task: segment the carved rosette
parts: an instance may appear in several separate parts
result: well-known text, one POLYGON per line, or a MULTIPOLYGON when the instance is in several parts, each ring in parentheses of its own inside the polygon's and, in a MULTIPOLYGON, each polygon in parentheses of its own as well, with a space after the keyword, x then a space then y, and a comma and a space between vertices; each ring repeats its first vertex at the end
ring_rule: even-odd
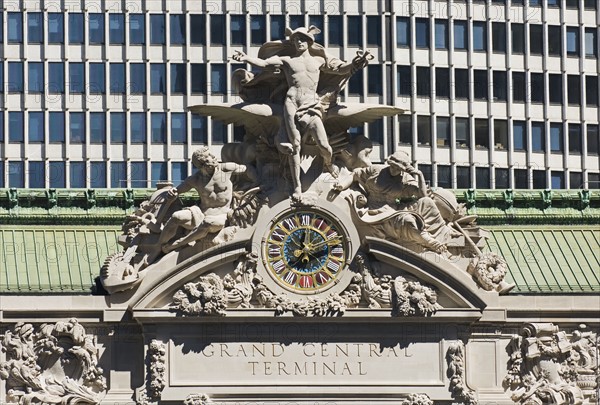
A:
POLYGON ((523 405, 540 405, 550 403, 567 403, 572 404, 597 403, 597 390, 600 377, 598 363, 600 352, 597 333, 589 331, 583 324, 569 337, 555 325, 550 323, 525 324, 520 336, 514 336, 507 349, 509 354, 508 373, 504 380, 505 388, 512 390, 512 400, 523 405))
POLYGON ((478 402, 475 395, 475 392, 468 387, 465 380, 465 352, 464 343, 461 341, 456 341, 449 345, 446 355, 446 358, 448 365, 447 375, 450 381, 449 388, 454 398, 461 401, 465 404, 470 405, 477 405, 478 402))
POLYGON ((403 405, 434 405, 434 403, 427 394, 410 394, 407 399, 406 399, 400 404, 403 405))
POLYGON ((2 349, 6 354, 6 360, 0 363, 0 378, 6 381, 7 399, 21 404, 38 403, 69 403, 98 404, 106 392, 106 381, 103 375, 103 371, 98 365, 98 348, 94 336, 86 334, 85 329, 74 317, 69 320, 52 324, 43 324, 36 330, 32 324, 18 323, 1 337, 2 349))

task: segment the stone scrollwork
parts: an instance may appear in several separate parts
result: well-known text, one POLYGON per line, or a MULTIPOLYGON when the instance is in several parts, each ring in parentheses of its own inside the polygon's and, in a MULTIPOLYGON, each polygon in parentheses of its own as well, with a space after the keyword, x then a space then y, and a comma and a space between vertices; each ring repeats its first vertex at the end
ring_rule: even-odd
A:
POLYGON ((1 339, 2 349, 6 354, 6 360, 0 363, 0 378, 6 381, 7 399, 22 404, 38 403, 47 404, 69 404, 73 403, 90 404, 99 404, 106 391, 106 381, 103 375, 103 371, 98 365, 98 349, 95 337, 86 333, 85 329, 74 317, 65 322, 61 321, 54 324, 43 324, 36 330, 33 325, 20 322, 16 324, 12 330, 7 330, 1 339))
POLYGON ((575 330, 570 338, 554 324, 548 323, 525 324, 520 337, 515 335, 508 347, 509 356, 508 373, 504 380, 505 388, 512 390, 512 398, 515 402, 526 405, 559 404, 565 403, 574 404, 594 403, 598 401, 597 394, 598 382, 600 378, 598 364, 600 352, 597 334, 587 330, 586 325, 580 325, 579 329, 575 330))
POLYGON ((454 398, 468 405, 477 405, 478 402, 475 395, 475 392, 468 387, 465 380, 465 352, 464 343, 461 341, 456 341, 449 345, 446 355, 446 358, 448 365, 447 375, 450 381, 449 388, 454 398))
POLYGON ((213 403, 210 399, 208 395, 204 394, 191 394, 184 400, 183 404, 186 405, 208 405, 213 403))
POLYGON ((427 394, 411 394, 400 404, 403 405, 434 405, 434 403, 427 394))

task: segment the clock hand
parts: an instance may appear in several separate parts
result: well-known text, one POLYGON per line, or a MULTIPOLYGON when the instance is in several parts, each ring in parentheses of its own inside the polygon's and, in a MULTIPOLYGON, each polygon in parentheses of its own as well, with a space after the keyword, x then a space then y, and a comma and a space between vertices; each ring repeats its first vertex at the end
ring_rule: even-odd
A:
POLYGON ((327 245, 336 245, 341 243, 342 242, 341 239, 337 238, 333 238, 318 243, 313 245, 311 245, 311 251, 313 252, 316 250, 314 249, 319 249, 327 245))

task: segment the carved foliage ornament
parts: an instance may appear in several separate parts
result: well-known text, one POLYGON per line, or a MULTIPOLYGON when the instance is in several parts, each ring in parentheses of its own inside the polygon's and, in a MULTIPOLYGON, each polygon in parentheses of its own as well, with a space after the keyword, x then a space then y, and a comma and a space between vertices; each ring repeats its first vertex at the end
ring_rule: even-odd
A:
POLYGON ((171 308, 184 316, 225 316, 227 308, 273 308, 277 316, 288 312, 295 316, 342 316, 347 309, 362 306, 372 308, 391 308, 394 316, 430 316, 442 307, 437 302, 437 295, 434 289, 415 280, 409 280, 401 275, 393 279, 388 275, 379 275, 377 262, 371 263, 364 254, 356 257, 356 272, 349 286, 343 292, 309 298, 302 301, 294 301, 284 294, 276 295, 263 282, 261 276, 256 273, 257 257, 253 254, 247 254, 239 260, 234 271, 222 278, 213 273, 200 277, 195 281, 187 283, 174 294, 171 308))
POLYGON ((209 396, 205 394, 191 394, 184 400, 183 404, 186 405, 208 405, 213 403, 212 401, 211 403, 209 396))
POLYGON ((407 399, 406 399, 400 404, 403 405, 434 405, 434 402, 430 399, 428 395, 424 394, 410 394, 407 399))
POLYGON ((152 402, 158 401, 161 397, 162 392, 166 384, 166 379, 165 375, 166 371, 166 347, 165 343, 157 339, 153 339, 148 346, 146 357, 147 367, 147 379, 145 389, 141 391, 140 396, 137 402, 140 405, 146 405, 152 402))
POLYGON ((598 334, 587 330, 586 326, 582 325, 569 337, 555 325, 550 323, 525 324, 521 336, 514 336, 507 349, 509 353, 508 373, 504 380, 505 388, 512 390, 512 398, 515 402, 526 405, 558 404, 567 403, 572 404, 595 403, 598 399, 597 394, 598 382, 600 378, 598 360, 600 354, 598 334))
POLYGON ((449 346, 447 351, 446 358, 448 365, 447 375, 450 380, 449 388, 454 398, 461 401, 465 404, 470 405, 477 405, 478 402, 475 395, 474 391, 467 386, 465 379, 465 352, 464 343, 461 341, 456 341, 449 346))
POLYGON ((102 370, 98 365, 98 350, 95 337, 86 333, 84 328, 74 317, 69 320, 52 324, 43 324, 36 330, 32 324, 17 323, 12 330, 8 330, 0 340, 2 344, 2 351, 6 353, 6 360, 0 363, 0 378, 6 381, 7 399, 23 404, 35 403, 50 404, 66 403, 98 404, 106 391, 106 383, 102 370))

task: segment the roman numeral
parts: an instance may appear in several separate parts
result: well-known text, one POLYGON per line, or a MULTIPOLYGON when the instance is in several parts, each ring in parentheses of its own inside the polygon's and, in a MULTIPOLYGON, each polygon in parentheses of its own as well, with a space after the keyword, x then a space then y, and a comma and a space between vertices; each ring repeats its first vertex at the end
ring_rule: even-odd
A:
POLYGON ((302 226, 309 226, 310 224, 310 216, 308 215, 302 215, 301 222, 302 226))
POLYGON ((318 272, 316 276, 317 281, 319 284, 323 284, 327 282, 330 278, 329 276, 322 272, 318 272))
POLYGON ((279 229, 275 229, 273 232, 271 237, 274 238, 278 238, 279 240, 283 240, 285 236, 285 233, 282 233, 279 229))
POLYGON ((327 264, 327 268, 334 272, 334 273, 338 271, 340 268, 340 264, 336 262, 332 261, 329 261, 327 264))
POLYGON ((296 277, 295 273, 291 272, 289 272, 285 275, 284 279, 288 284, 293 285, 294 285, 296 277))
POLYGON ((292 218, 288 218, 284 220, 284 224, 287 229, 291 231, 297 227, 297 225, 293 219, 292 218))
POLYGON ((274 256, 279 256, 281 255, 281 251, 280 248, 275 246, 276 247, 269 247, 268 252, 269 255, 274 256))
POLYGON ((331 253, 334 255, 339 256, 343 255, 343 248, 341 247, 337 247, 333 248, 331 253))
POLYGON ((281 260, 278 261, 273 263, 272 265, 274 269, 277 273, 281 273, 285 268, 285 265, 283 261, 281 260))
POLYGON ((334 238, 338 237, 338 235, 336 231, 335 231, 331 232, 331 233, 327 235, 327 239, 330 240, 334 238))

